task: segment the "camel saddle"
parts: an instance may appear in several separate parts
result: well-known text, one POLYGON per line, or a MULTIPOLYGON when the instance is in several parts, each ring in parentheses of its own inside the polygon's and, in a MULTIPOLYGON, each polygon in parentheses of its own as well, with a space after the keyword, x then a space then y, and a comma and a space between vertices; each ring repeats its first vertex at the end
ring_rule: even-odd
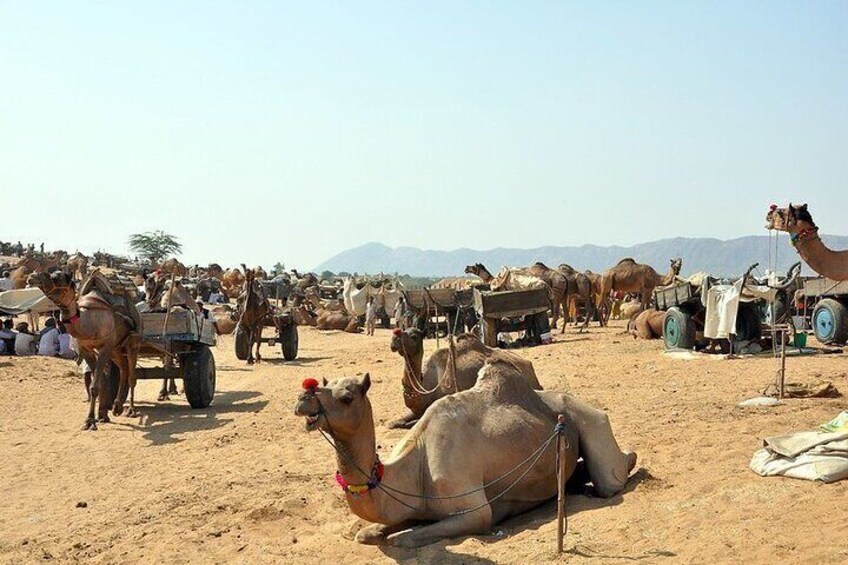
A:
POLYGON ((138 289, 130 279, 113 274, 105 275, 96 268, 81 284, 78 291, 78 307, 89 309, 110 309, 129 322, 134 331, 142 333, 142 321, 136 305, 138 298, 138 289))

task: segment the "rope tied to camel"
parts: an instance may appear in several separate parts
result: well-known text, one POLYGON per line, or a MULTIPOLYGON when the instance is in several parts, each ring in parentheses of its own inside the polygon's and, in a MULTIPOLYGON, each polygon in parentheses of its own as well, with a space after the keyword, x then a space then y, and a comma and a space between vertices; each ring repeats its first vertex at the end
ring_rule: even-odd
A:
MULTIPOLYGON (((430 395, 439 390, 458 392, 458 385, 456 379, 456 358, 455 342, 452 335, 449 342, 449 354, 447 368, 432 389, 425 388, 423 381, 423 374, 418 377, 410 362, 402 340, 401 341, 402 356, 404 360, 407 372, 410 376, 409 380, 409 386, 404 380, 403 384, 405 394, 410 393, 416 393, 422 396, 430 395), (411 389, 411 392, 406 389, 411 389)), ((395 337, 401 337, 403 332, 399 327, 394 332, 395 337)))

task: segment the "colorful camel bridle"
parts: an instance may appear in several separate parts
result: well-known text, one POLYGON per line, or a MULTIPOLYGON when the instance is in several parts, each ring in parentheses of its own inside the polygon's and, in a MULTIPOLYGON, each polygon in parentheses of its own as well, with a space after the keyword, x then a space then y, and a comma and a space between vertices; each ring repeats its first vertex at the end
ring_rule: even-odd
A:
MULTIPOLYGON (((371 470, 371 474, 366 483, 361 485, 356 485, 348 483, 337 469, 335 476, 335 480, 344 492, 356 497, 366 493, 378 487, 382 480, 384 473, 384 467, 378 456, 371 470)), ((306 392, 301 396, 302 400, 314 399, 318 403, 319 409, 318 415, 323 415, 332 434, 332 430, 327 413, 317 395, 318 381, 313 378, 303 380, 302 387, 306 392)))

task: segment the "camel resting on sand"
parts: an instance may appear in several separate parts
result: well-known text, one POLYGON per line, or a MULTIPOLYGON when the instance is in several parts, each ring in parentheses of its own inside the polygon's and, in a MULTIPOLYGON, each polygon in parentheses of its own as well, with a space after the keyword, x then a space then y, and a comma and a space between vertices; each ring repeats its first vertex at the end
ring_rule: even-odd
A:
POLYGON ((473 388, 442 398, 432 405, 413 429, 397 445, 387 460, 381 464, 377 451, 372 408, 367 395, 371 382, 368 374, 361 378, 341 378, 319 386, 316 380, 308 379, 295 407, 295 415, 306 418, 306 431, 320 430, 333 438, 337 451, 337 480, 344 490, 349 507, 359 518, 376 523, 359 530, 355 539, 361 543, 416 548, 447 538, 490 533, 497 523, 538 506, 557 495, 554 428, 559 414, 565 415, 568 446, 564 454, 565 478, 571 476, 581 455, 598 495, 609 498, 622 490, 636 462, 636 453, 622 452, 614 439, 606 414, 563 393, 531 390, 512 363, 496 359, 485 363, 473 388), (548 442, 534 463, 520 464, 548 442))
POLYGON ((395 329, 389 348, 401 356, 405 362, 402 382, 404 403, 409 410, 402 418, 388 424, 388 428, 409 428, 424 414, 425 410, 437 400, 452 393, 472 388, 476 384, 479 371, 489 359, 500 359, 510 362, 520 373, 530 388, 536 390, 542 389, 531 362, 511 352, 487 347, 473 334, 464 334, 457 337, 453 353, 455 362, 451 362, 451 347, 443 348, 436 351, 427 359, 426 367, 422 372, 424 334, 417 327, 404 330, 395 329))
POLYGON ((648 340, 655 339, 661 339, 663 336, 665 312, 650 309, 642 312, 633 320, 629 321, 630 332, 634 338, 639 338, 648 340))

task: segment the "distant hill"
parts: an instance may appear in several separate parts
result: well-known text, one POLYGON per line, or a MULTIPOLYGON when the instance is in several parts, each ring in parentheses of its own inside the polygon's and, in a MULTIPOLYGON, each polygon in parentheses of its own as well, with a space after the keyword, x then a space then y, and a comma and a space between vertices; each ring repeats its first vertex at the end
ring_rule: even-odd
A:
MULTIPOLYGON (((749 236, 725 241, 711 238, 677 238, 660 240, 636 245, 630 247, 585 245, 577 247, 563 247, 549 246, 532 249, 499 248, 483 251, 464 248, 451 251, 424 250, 411 247, 392 248, 377 242, 368 243, 337 254, 315 267, 314 271, 373 273, 396 273, 418 276, 446 276, 462 274, 466 265, 479 262, 494 272, 504 265, 521 266, 540 260, 553 268, 564 262, 580 270, 602 271, 626 257, 651 265, 660 272, 665 272, 672 257, 682 257, 684 261, 683 273, 691 273, 702 270, 718 275, 740 275, 753 263, 759 262, 761 271, 769 265, 769 244, 767 236, 749 236)), ((800 260, 784 235, 778 243, 778 270, 785 270, 794 262, 800 260)), ((824 242, 833 249, 848 249, 848 237, 822 235, 824 242)))

